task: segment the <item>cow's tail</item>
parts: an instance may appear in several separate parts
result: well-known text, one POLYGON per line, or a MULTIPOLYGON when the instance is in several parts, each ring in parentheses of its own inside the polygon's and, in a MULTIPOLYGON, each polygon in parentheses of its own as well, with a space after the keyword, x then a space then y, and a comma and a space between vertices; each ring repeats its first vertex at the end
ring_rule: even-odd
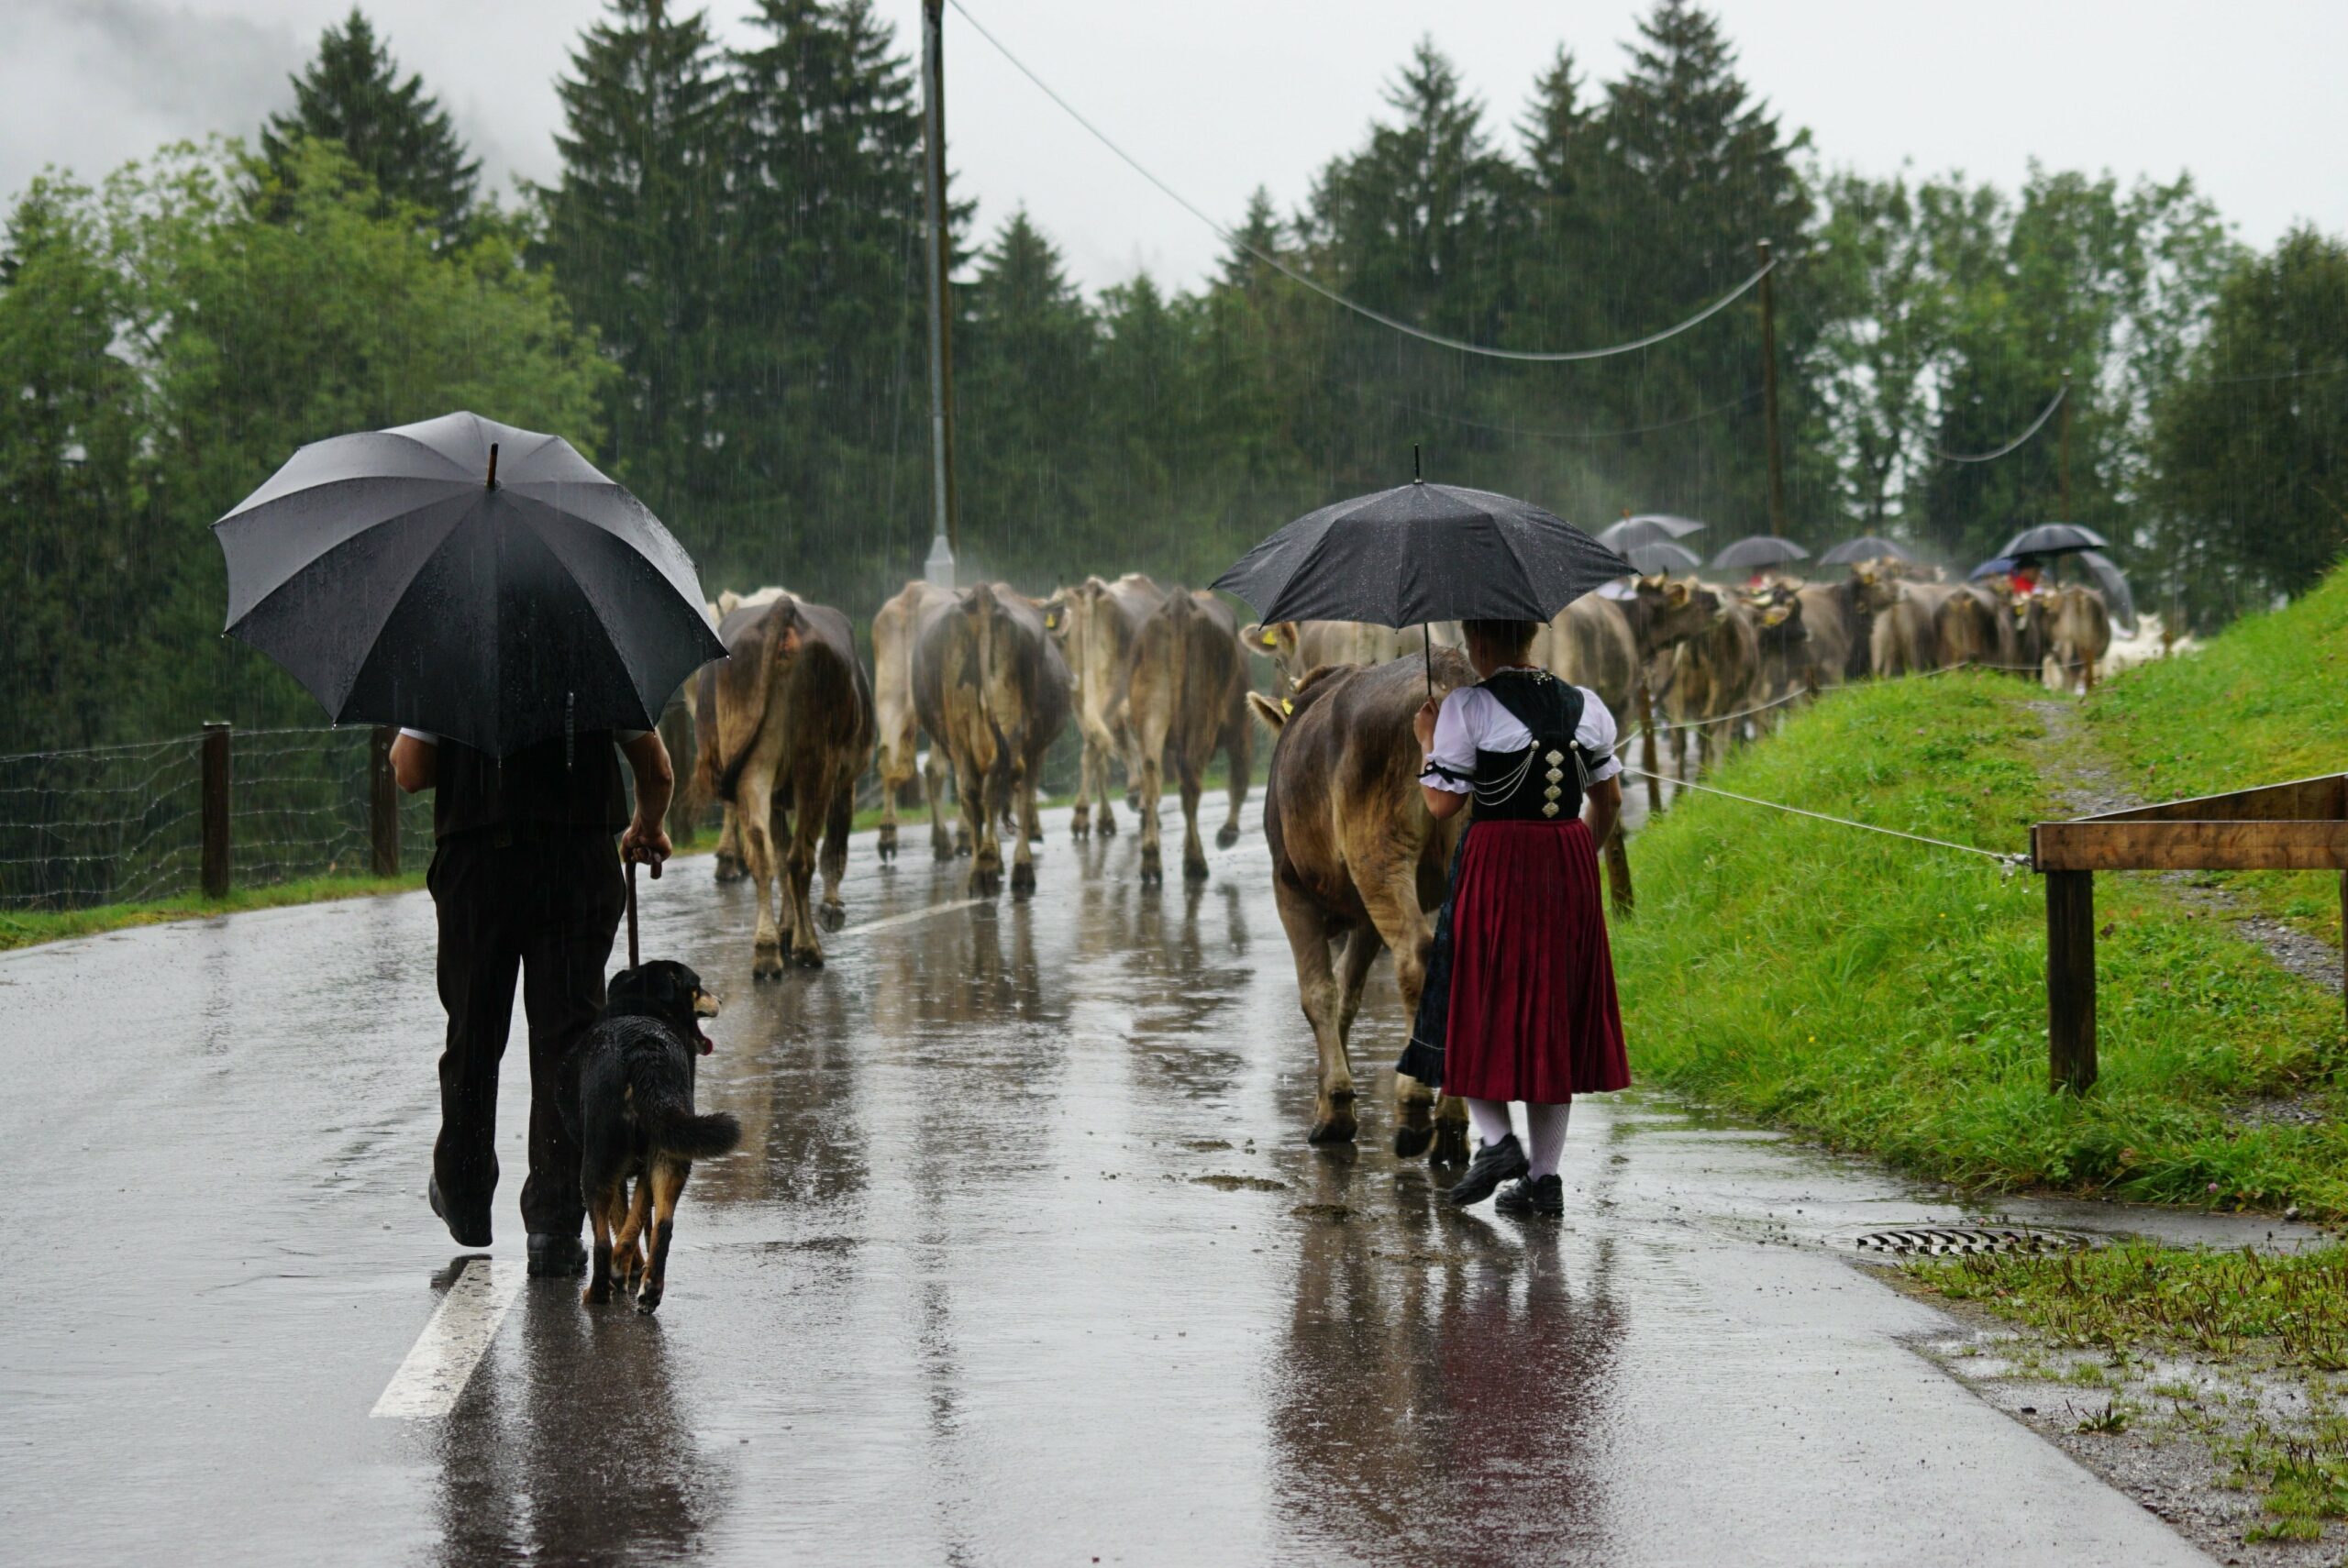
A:
POLYGON ((629 1082, 632 1101, 655 1149, 690 1160, 712 1158, 731 1152, 740 1143, 741 1130, 737 1117, 725 1112, 696 1114, 668 1065, 648 1057, 637 1057, 630 1068, 629 1082))
MULTIPOLYGON (((746 705, 754 716, 748 731, 731 756, 725 759, 717 777, 714 797, 732 804, 742 775, 757 747, 766 723, 770 721, 770 707, 776 668, 783 657, 782 637, 770 631, 763 657, 759 660, 753 690, 746 705)), ((780 603, 790 597, 783 593, 771 602, 780 603)))

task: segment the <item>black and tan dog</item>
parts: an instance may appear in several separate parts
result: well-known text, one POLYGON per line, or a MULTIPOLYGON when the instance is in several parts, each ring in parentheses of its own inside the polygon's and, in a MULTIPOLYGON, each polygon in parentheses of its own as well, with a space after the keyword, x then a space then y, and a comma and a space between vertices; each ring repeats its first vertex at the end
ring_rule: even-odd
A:
POLYGON ((739 1143, 740 1127, 732 1115, 694 1113, 695 1058, 714 1048, 698 1023, 717 1014, 717 1000, 684 964, 662 959, 622 971, 610 983, 604 1012, 573 1055, 575 1130, 581 1148, 581 1192, 593 1231, 593 1273, 583 1298, 592 1305, 611 1299, 615 1266, 622 1292, 636 1288, 637 1310, 650 1314, 661 1302, 675 1209, 694 1160, 725 1154, 739 1143))

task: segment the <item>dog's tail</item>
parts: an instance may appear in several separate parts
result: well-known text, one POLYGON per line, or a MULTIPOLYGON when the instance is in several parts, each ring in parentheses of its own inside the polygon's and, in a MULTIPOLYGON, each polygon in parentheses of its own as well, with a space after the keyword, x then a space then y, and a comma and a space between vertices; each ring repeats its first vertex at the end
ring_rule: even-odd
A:
POLYGON ((689 1101, 673 1085, 653 1071, 632 1075, 631 1088, 637 1110, 656 1149, 689 1160, 712 1158, 733 1151, 740 1143, 741 1130, 737 1119, 729 1113, 695 1114, 689 1101))

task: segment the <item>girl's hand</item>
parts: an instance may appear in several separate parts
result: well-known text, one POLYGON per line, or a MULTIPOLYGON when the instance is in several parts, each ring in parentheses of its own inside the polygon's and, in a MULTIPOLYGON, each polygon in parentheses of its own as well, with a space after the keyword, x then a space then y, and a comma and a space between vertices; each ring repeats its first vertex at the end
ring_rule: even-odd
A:
POLYGON ((1413 716, 1413 730, 1423 752, 1430 748, 1436 725, 1439 710, 1436 701, 1430 696, 1413 716))

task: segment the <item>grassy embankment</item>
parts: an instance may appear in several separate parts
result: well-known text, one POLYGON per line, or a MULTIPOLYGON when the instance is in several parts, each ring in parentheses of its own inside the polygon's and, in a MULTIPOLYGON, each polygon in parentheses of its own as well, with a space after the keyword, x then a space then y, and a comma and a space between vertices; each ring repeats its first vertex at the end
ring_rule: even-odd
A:
POLYGON ((113 904, 63 911, 0 911, 0 951, 133 927, 238 911, 409 890, 424 885, 421 870, 395 878, 322 877, 251 889, 234 889, 224 900, 211 900, 194 893, 146 902, 113 904))
MULTIPOLYGON (((2184 798, 2348 769, 2348 571, 2336 572, 2308 596, 2282 611, 2244 619, 2192 657, 2143 666, 2099 690, 2084 708, 2091 733, 2123 783, 2147 800, 2184 798)), ((2262 912, 2282 918, 2327 941, 2337 943, 2341 933, 2341 881, 2330 872, 2208 874, 2262 912)))
MULTIPOLYGON (((1640 906, 1615 934, 1634 1072, 1664 1085, 1920 1175, 1982 1188, 2057 1187, 2153 1201, 2348 1214, 2348 1145, 2331 1075, 2343 1050, 2338 993, 2285 973, 2218 915, 2193 911, 2156 878, 2125 875, 2099 878, 2100 1082, 2085 1099, 2047 1092, 2043 887, 2027 871, 2006 878, 1989 860, 1694 794, 1633 845, 1640 906), (2312 1121, 2248 1120, 2243 1105, 2287 1096, 2325 1113, 2312 1121)), ((1721 771, 1723 789, 1999 851, 2023 850, 2030 822, 2057 814, 2041 692, 1993 673, 1859 686, 1834 693, 1721 771)), ((2236 745, 2198 781, 2213 790, 2276 776, 2236 745)), ((2207 710, 2154 708, 2134 732, 2154 761, 2160 731, 2213 724, 2207 710)), ((2244 635, 2303 672, 2322 655, 2308 639, 2252 626, 2244 635)), ((2128 675, 2097 703, 2133 702, 2128 675)), ((2200 658, 2243 659, 2225 638, 2200 658)))

